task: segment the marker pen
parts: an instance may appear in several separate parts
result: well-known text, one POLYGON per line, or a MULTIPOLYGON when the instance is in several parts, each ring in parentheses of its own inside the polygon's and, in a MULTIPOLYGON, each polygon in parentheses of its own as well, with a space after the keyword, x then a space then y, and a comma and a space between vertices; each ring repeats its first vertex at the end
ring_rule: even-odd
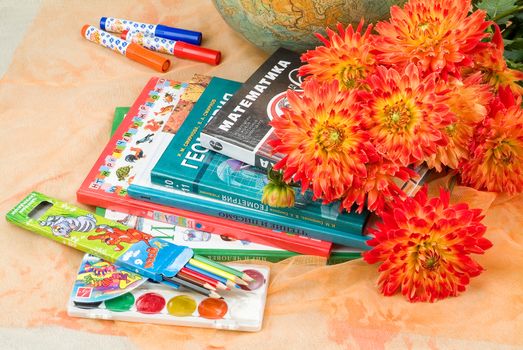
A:
POLYGON ((150 24, 110 17, 101 17, 100 22, 100 28, 109 32, 120 33, 126 30, 137 30, 145 33, 151 35, 171 40, 180 41, 195 45, 201 45, 202 33, 194 31, 166 26, 161 24, 150 24))
POLYGON ((121 38, 130 42, 136 43, 150 50, 170 54, 176 57, 181 58, 194 60, 214 65, 219 64, 221 57, 221 52, 214 50, 190 44, 180 41, 175 41, 150 35, 137 30, 132 30, 130 31, 125 31, 121 33, 121 38))
POLYGON ((90 41, 112 50, 140 63, 150 67, 161 72, 166 72, 170 66, 170 60, 146 49, 137 44, 123 40, 93 26, 85 24, 82 28, 81 33, 83 37, 90 41))

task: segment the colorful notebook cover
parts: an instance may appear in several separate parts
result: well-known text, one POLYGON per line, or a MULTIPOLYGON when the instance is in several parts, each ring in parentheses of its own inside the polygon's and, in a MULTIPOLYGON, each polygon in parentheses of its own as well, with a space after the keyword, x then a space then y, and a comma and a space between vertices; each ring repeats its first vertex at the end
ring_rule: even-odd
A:
POLYGON ((282 158, 282 154, 272 154, 272 149, 267 143, 273 136, 273 130, 269 123, 275 115, 281 114, 281 108, 287 106, 286 91, 290 89, 296 90, 300 89, 301 81, 297 74, 299 68, 302 64, 299 54, 280 48, 269 57, 254 73, 206 126, 201 134, 201 142, 203 146, 232 158, 263 169, 267 169, 282 158))
POLYGON ((312 201, 312 193, 308 190, 303 196, 300 191, 296 191, 295 208, 276 208, 261 203, 264 188, 268 181, 266 171, 230 158, 222 154, 210 151, 202 146, 198 135, 208 122, 212 122, 214 115, 218 115, 221 109, 238 89, 241 84, 226 80, 214 78, 165 150, 151 172, 151 181, 156 184, 216 199, 228 204, 234 204, 253 209, 258 212, 257 216, 262 219, 267 212, 275 214, 274 220, 291 226, 300 227, 304 221, 350 234, 361 234, 368 215, 366 210, 362 214, 341 212, 339 202, 323 205, 319 202, 312 201))
POLYGON ((209 77, 200 77, 188 85, 186 94, 179 90, 186 89, 182 84, 159 78, 152 78, 148 83, 107 145, 77 192, 77 200, 83 203, 129 213, 139 216, 218 234, 225 234, 240 239, 245 239, 305 254, 328 256, 331 248, 331 243, 308 239, 254 226, 204 214, 198 213, 194 207, 191 212, 183 205, 176 208, 131 198, 127 192, 130 180, 136 174, 145 166, 151 165, 147 162, 153 158, 160 143, 166 146, 172 133, 165 132, 161 137, 156 137, 162 126, 167 124, 169 132, 175 130, 185 118, 200 94, 205 88, 209 77), (143 149, 147 145, 147 152, 137 154, 130 149, 138 145, 143 149), (134 161, 132 167, 127 160, 134 161), (231 227, 236 228, 232 234, 231 227))

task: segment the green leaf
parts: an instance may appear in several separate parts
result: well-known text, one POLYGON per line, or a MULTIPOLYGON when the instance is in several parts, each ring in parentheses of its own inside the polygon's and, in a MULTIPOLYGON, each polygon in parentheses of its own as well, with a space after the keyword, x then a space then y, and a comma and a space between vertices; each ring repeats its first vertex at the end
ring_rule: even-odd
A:
POLYGON ((514 62, 514 63, 518 63, 523 62, 523 50, 506 50, 504 53, 505 58, 514 62))
POLYGON ((508 59, 505 61, 507 62, 507 66, 511 69, 515 69, 518 70, 523 71, 523 63, 519 62, 514 62, 508 59))
MULTIPOLYGON (((510 13, 516 10, 517 7, 516 0, 483 0, 476 4, 477 8, 481 9, 486 11, 489 19, 494 19, 499 16, 505 13, 510 13)), ((499 24, 505 24, 510 16, 505 17, 501 18, 496 22, 499 24)))
POLYGON ((523 50, 523 38, 517 38, 519 39, 511 40, 506 40, 511 42, 505 42, 505 49, 508 50, 514 51, 515 50, 523 50))

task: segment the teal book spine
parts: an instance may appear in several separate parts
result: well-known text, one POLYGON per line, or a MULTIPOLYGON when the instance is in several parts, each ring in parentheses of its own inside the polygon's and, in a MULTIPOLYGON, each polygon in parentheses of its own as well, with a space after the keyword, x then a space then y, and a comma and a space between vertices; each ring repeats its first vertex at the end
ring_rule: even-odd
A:
POLYGON ((154 167, 151 173, 151 181, 155 184, 212 198, 230 204, 242 206, 259 212, 262 218, 264 213, 269 213, 277 215, 287 222, 292 222, 295 226, 299 226, 304 222, 353 234, 361 234, 369 213, 341 213, 338 202, 325 205, 313 200, 310 191, 303 194, 296 190, 295 208, 277 208, 266 205, 261 202, 264 187, 268 181, 265 171, 204 148, 200 143, 199 134, 204 127, 220 109, 234 94, 241 84, 228 80, 217 78, 213 78, 204 92, 154 167))

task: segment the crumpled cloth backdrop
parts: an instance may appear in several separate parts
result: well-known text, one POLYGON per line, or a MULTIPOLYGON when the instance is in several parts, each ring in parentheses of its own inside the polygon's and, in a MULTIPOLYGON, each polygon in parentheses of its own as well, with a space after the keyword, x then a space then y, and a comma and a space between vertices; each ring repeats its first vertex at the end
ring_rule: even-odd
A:
MULTIPOLYGON (((523 196, 510 198, 459 187, 454 191, 454 199, 459 197, 486 211, 487 237, 495 244, 486 254, 476 258, 487 269, 481 276, 472 280, 467 292, 460 296, 431 304, 410 304, 400 296, 382 297, 376 289, 377 268, 358 260, 335 266, 322 266, 323 261, 312 262, 302 257, 270 265, 272 273, 263 329, 259 334, 72 318, 66 315, 66 304, 82 253, 0 221, 0 332, 1 344, 52 344, 54 348, 73 344, 77 348, 131 347, 144 348, 161 346, 178 349, 276 349, 441 348, 521 348, 523 341, 523 196), (41 337, 41 343, 30 337, 41 337)), ((130 105, 154 71, 87 41, 80 36, 80 28, 87 23, 97 25, 100 16, 111 16, 174 24, 204 32, 204 46, 222 50, 224 59, 217 67, 175 59, 174 68, 163 77, 186 81, 196 72, 244 81, 267 56, 230 30, 209 1, 170 1, 115 1, 63 2, 43 1, 40 11, 15 53, 13 62, 0 83, 0 120, 2 159, 0 166, 0 211, 3 215, 29 192, 35 190, 75 203, 75 192, 107 141, 114 107, 130 105)))

